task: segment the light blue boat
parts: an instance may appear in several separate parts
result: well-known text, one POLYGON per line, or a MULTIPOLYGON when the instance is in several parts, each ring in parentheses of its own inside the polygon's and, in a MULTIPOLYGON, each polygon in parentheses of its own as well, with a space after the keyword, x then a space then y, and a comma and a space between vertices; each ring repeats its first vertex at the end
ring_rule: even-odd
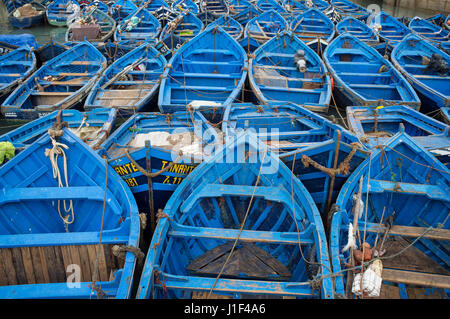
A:
POLYGON ((319 56, 302 41, 291 33, 283 32, 265 43, 254 52, 255 57, 250 60, 249 69, 249 80, 250 86, 257 99, 260 104, 265 104, 269 101, 283 101, 296 103, 316 112, 327 112, 331 97, 331 81, 326 68, 319 56), (302 60, 305 64, 299 67, 297 63, 297 55, 299 51, 303 52, 302 60))
POLYGON ((408 82, 394 66, 390 62, 385 59, 374 49, 350 34, 344 33, 335 39, 326 49, 323 56, 324 61, 331 75, 333 76, 337 94, 334 96, 340 105, 381 106, 397 105, 399 104, 406 105, 415 109, 419 109, 420 105, 420 101, 416 93, 408 82))
POLYGON ((450 56, 419 36, 414 34, 411 34, 395 47, 391 54, 392 63, 399 69, 417 92, 422 101, 421 112, 425 113, 436 111, 441 107, 445 107, 450 106, 450 69, 450 56), (429 65, 433 55, 440 55, 447 67, 435 69, 429 65))
POLYGON ((247 74, 248 63, 246 55, 242 47, 225 31, 220 27, 215 28, 209 28, 204 31, 178 49, 169 62, 171 67, 165 69, 160 86, 158 104, 160 111, 164 113, 171 113, 177 111, 201 111, 206 118, 214 122, 221 121, 223 113, 227 106, 240 96, 247 74), (211 43, 215 44, 212 48, 211 43))
POLYGON ((45 134, 0 168, 1 183, 0 210, 4 217, 0 223, 0 252, 2 256, 2 263, 0 281, 0 299, 22 299, 50 298, 54 299, 131 298, 134 272, 138 258, 144 257, 138 248, 140 227, 137 205, 128 187, 100 156, 67 129, 56 126, 54 133, 63 135, 51 138, 49 134, 45 134), (55 147, 60 147, 66 155, 54 158, 55 147), (61 182, 59 185, 57 175, 52 175, 55 170, 60 173, 61 182), (67 165, 63 165, 66 157, 67 165))
POLYGON ((411 19, 409 24, 409 28, 414 32, 418 34, 427 40, 440 49, 445 50, 447 54, 450 52, 450 31, 442 28, 430 22, 419 17, 415 17, 411 19))
POLYGON ((101 107, 107 107, 117 109, 120 116, 127 117, 143 110, 158 93, 160 77, 163 72, 167 62, 163 55, 149 44, 144 44, 128 53, 108 67, 93 87, 86 99, 84 106, 87 111, 101 107))
POLYGON ((166 206, 154 233, 137 292, 137 299, 156 298, 189 298, 217 296, 232 298, 270 298, 288 296, 296 298, 333 298, 326 239, 322 221, 311 197, 303 185, 276 156, 269 151, 253 134, 244 133, 228 143, 214 157, 202 163, 179 185, 166 206), (313 285, 315 279, 320 281, 320 289, 313 285), (308 267, 309 263, 318 263, 319 267, 308 267))
POLYGON ((449 255, 446 249, 450 224, 449 215, 450 203, 448 195, 450 191, 450 171, 405 132, 399 132, 384 146, 379 148, 356 169, 342 188, 337 199, 329 239, 336 295, 342 298, 357 298, 352 292, 360 292, 361 288, 353 275, 350 279, 348 269, 356 269, 355 277, 361 268, 360 263, 364 260, 364 272, 369 268, 375 273, 382 267, 382 277, 374 276, 371 287, 364 285, 367 297, 394 298, 448 298, 449 255), (353 237, 356 246, 351 245, 353 237), (364 246, 364 259, 362 250, 363 242, 364 246))

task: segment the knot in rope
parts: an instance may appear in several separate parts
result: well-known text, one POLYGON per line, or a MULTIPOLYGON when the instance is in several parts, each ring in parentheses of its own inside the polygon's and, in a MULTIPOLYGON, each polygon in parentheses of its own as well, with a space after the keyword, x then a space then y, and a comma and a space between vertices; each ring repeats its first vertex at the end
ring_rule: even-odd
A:
POLYGON ((138 247, 130 246, 124 246, 114 245, 111 249, 112 254, 117 257, 121 259, 125 260, 126 256, 126 253, 129 252, 133 254, 139 262, 143 261, 145 257, 145 255, 138 247))
POLYGON ((161 218, 169 218, 169 215, 165 213, 164 213, 162 209, 158 209, 158 211, 156 215, 157 219, 157 224, 161 218))
POLYGON ((99 299, 102 299, 108 295, 98 286, 93 282, 92 285, 92 289, 96 291, 97 295, 98 300, 99 299))
MULTIPOLYGON (((66 144, 60 143, 56 141, 56 137, 61 137, 64 133, 62 129, 54 128, 47 130, 53 145, 52 149, 45 149, 45 156, 49 158, 51 163, 53 174, 53 178, 57 179, 58 183, 58 187, 69 187, 68 181, 67 162, 67 157, 64 150, 69 148, 66 144), (59 155, 63 157, 64 176, 65 186, 63 184, 61 173, 59 169, 58 163, 58 159, 59 155)), ((73 204, 72 200, 69 201, 69 205, 67 208, 66 200, 63 200, 63 204, 66 215, 63 217, 60 210, 60 200, 58 200, 58 213, 60 217, 64 223, 67 231, 68 231, 68 225, 74 223, 74 217, 73 204), (70 217, 68 213, 72 214, 70 217)))

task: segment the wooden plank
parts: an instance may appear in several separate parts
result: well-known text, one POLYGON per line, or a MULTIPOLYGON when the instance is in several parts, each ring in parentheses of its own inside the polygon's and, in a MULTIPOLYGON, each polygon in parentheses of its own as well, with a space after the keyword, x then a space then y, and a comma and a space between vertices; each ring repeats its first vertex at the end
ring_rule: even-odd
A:
POLYGON ((90 281, 92 281, 95 272, 96 248, 97 245, 86 245, 86 248, 88 252, 90 268, 91 270, 91 277, 90 281))
POLYGON ((6 275, 6 277, 8 285, 13 285, 17 284, 16 272, 12 260, 12 255, 10 250, 8 249, 0 249, 0 259, 3 263, 3 265, 6 275))
POLYGON ((88 282, 92 280, 92 272, 91 267, 94 268, 91 265, 89 257, 89 253, 87 247, 87 245, 80 245, 79 247, 78 245, 79 254, 81 262, 80 266, 81 270, 81 275, 82 281, 84 281, 88 282))
POLYGON ((57 282, 66 282, 67 278, 66 272, 66 268, 64 264, 64 262, 62 258, 62 252, 60 246, 54 246, 50 248, 52 248, 54 252, 55 259, 55 263, 56 267, 55 270, 57 277, 57 282))
POLYGON ((27 284, 27 277, 24 268, 21 251, 20 248, 16 247, 15 248, 7 249, 11 252, 12 260, 16 274, 17 282, 17 284, 27 284))
POLYGON ((75 92, 33 92, 32 95, 45 96, 68 96, 73 94, 75 92))
POLYGON ((34 272, 36 283, 46 283, 46 279, 45 278, 40 255, 39 251, 39 247, 29 247, 30 251, 33 268, 33 272, 34 272))
POLYGON ((58 76, 89 76, 91 75, 87 72, 81 73, 72 73, 62 72, 57 75, 58 76))
MULTIPOLYGON (((7 270, 7 268, 5 271, 5 268, 2 256, 0 253, 0 286, 4 286, 8 285, 7 270)), ((1 252, 1 248, 0 250, 1 252)))
MULTIPOLYGON (((393 235, 409 237, 417 238, 423 234, 427 228, 423 227, 419 227, 403 226, 395 225, 390 228, 389 235, 393 236, 393 235)), ((442 229, 434 228, 428 231, 423 237, 424 238, 434 239, 437 240, 450 241, 450 229, 442 229)), ((379 233, 384 233, 386 229, 384 226, 377 226, 379 227, 367 229, 368 232, 379 233)))
POLYGON ((29 284, 36 284, 37 282, 35 277, 31 254, 30 249, 29 247, 23 247, 19 248, 21 252, 23 265, 27 280, 28 285, 29 284))
POLYGON ((99 269, 99 276, 101 281, 107 281, 109 278, 107 267, 106 260, 103 248, 104 245, 102 243, 99 248, 100 250, 99 269))
MULTIPOLYGON (((79 268, 80 266, 81 276, 80 280, 81 279, 83 278, 83 274, 81 261, 78 249, 76 245, 70 245, 68 246, 67 246, 71 257, 72 263, 73 264, 78 266, 79 268)), ((66 270, 67 268, 68 264, 67 266, 66 264, 66 270)))
POLYGON ((446 289, 450 289, 450 276, 431 274, 415 272, 383 268, 382 277, 384 281, 422 286, 430 287, 434 287, 446 289))
POLYGON ((42 248, 44 247, 37 247, 39 254, 42 270, 42 274, 44 278, 44 282, 46 283, 50 283, 49 269, 45 252, 46 251, 42 248))
POLYGON ((48 282, 50 283, 54 283, 58 282, 58 277, 56 273, 56 269, 57 267, 55 253, 53 247, 47 246, 45 247, 40 247, 43 255, 44 255, 45 261, 44 263, 47 265, 48 273, 48 282))

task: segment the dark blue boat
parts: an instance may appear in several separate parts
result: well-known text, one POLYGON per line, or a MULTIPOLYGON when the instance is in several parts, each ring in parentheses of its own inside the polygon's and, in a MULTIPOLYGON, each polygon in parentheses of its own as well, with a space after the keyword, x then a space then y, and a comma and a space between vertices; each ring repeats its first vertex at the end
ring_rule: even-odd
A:
POLYGON ((155 44, 162 29, 160 24, 158 20, 148 11, 142 7, 141 7, 132 13, 127 17, 123 19, 117 27, 114 33, 114 41, 128 41, 136 44, 136 46, 140 45, 144 43, 155 44))
POLYGON ((136 48, 133 44, 126 41, 117 42, 113 42, 109 40, 107 42, 103 43, 98 43, 97 46, 96 46, 100 53, 102 53, 107 59, 108 64, 111 64, 126 54, 136 48))
POLYGON ((269 101, 277 101, 294 102, 316 112, 327 112, 331 97, 331 81, 326 68, 319 56, 302 41, 291 33, 283 32, 265 43, 254 52, 255 57, 250 59, 249 68, 249 80, 250 86, 257 99, 260 104, 265 104, 269 101), (304 54, 297 61, 297 57, 300 53, 304 54))
POLYGON ((409 28, 414 32, 418 34, 439 48, 446 51, 448 53, 450 53, 450 31, 442 28, 430 22, 419 17, 414 17, 409 24, 409 28))
MULTIPOLYGON (((80 112, 76 110, 65 110, 61 111, 61 120, 67 123, 67 126, 70 131, 95 150, 100 146, 111 132, 114 127, 117 113, 115 109, 98 109, 88 112, 80 112)), ((16 150, 16 154, 35 142, 39 138, 47 133, 48 129, 50 129, 58 116, 59 110, 33 121, 27 123, 18 128, 0 136, 0 141, 7 141, 12 143, 16 150)))
POLYGON ((296 298, 333 298, 326 239, 322 221, 311 197, 303 185, 276 156, 269 151, 253 134, 241 134, 235 141, 231 141, 214 157, 198 166, 178 187, 166 206, 157 225, 142 274, 137 295, 138 299, 153 298, 270 298, 288 296, 296 298), (318 263, 318 267, 309 267, 310 262, 318 263), (314 285, 315 280, 319 280, 320 288, 314 285))
POLYGON ((262 12, 273 10, 281 14, 288 12, 286 10, 286 9, 275 0, 257 0, 255 4, 258 9, 262 12))
POLYGON ((184 12, 188 10, 189 10, 193 13, 196 14, 200 13, 200 10, 197 4, 192 0, 177 0, 173 2, 171 6, 173 10, 180 12, 184 12))
POLYGON ((2 104, 1 109, 6 118, 29 119, 34 119, 56 110, 69 108, 77 106, 86 96, 106 66, 106 58, 91 44, 87 42, 82 42, 69 50, 59 55, 45 64, 33 74, 15 90, 14 90, 2 104))
POLYGON ((46 14, 47 20, 50 25, 64 27, 69 25, 80 15, 81 11, 79 3, 75 0, 55 0, 47 6, 46 14))
POLYGON ((208 28, 212 27, 219 26, 232 36, 235 40, 239 41, 239 40, 243 35, 243 33, 244 29, 242 25, 231 17, 229 16, 225 16, 225 15, 218 18, 207 26, 208 28))
POLYGON ((424 114, 405 106, 400 105, 383 108, 351 106, 353 107, 347 107, 347 121, 352 131, 359 139, 363 143, 370 148, 375 148, 379 145, 384 145, 391 138, 400 131, 403 130, 420 145, 431 153, 443 163, 447 165, 450 159, 450 126, 424 114))
POLYGON ((7 46, 18 46, 16 47, 27 45, 32 48, 38 48, 39 46, 34 35, 26 33, 21 33, 23 34, 0 34, 0 43, 7 46))
POLYGON ((138 250, 140 226, 137 205, 129 189, 113 169, 109 169, 106 161, 68 130, 55 127, 52 132, 59 136, 51 137, 47 133, 9 161, 0 170, 2 194, 0 198, 0 209, 4 218, 0 223, 0 252, 2 259, 0 290, 0 298, 7 299, 23 298, 27 299, 42 298, 131 298, 133 275, 137 261, 136 256, 130 251, 138 250), (54 152, 63 151, 59 158, 54 152))
POLYGON ((420 101, 417 95, 411 86, 401 74, 390 62, 386 60, 374 49, 350 34, 344 33, 337 38, 326 48, 323 58, 328 70, 333 77, 337 94, 334 96, 341 101, 342 105, 358 105, 362 106, 379 105, 385 106, 401 104, 409 106, 416 109, 420 108, 420 101))
POLYGON ((447 244, 449 239, 449 217, 450 204, 448 195, 450 191, 450 171, 404 132, 396 135, 384 146, 377 150, 356 169, 340 191, 337 201, 329 239, 336 292, 336 296, 352 298, 361 293, 362 286, 366 297, 395 298, 435 298, 446 298, 449 287, 449 272, 447 244), (358 274, 364 260, 364 276, 361 285, 361 274, 351 275, 353 266, 358 274))
POLYGON ((12 12, 8 15, 8 19, 11 25, 17 28, 27 28, 43 24, 45 19, 46 7, 41 4, 42 3, 36 2, 30 2, 30 3, 18 8, 12 12))
POLYGON ((159 40, 165 42, 165 39, 174 35, 182 38, 185 42, 190 40, 203 31, 204 27, 204 23, 191 12, 186 12, 188 13, 183 13, 169 23, 163 28, 159 37, 159 40))
POLYGON ((143 6, 147 9, 145 10, 147 10, 153 14, 154 12, 158 10, 162 7, 169 8, 169 5, 163 0, 152 0, 150 1, 142 1, 144 2, 140 5, 143 6))
POLYGON ((110 5, 110 15, 118 22, 119 22, 137 10, 139 8, 130 0, 117 0, 117 1, 110 5))
POLYGON ((234 19, 244 26, 251 20, 256 17, 259 16, 260 12, 259 11, 256 7, 252 6, 248 6, 238 13, 232 16, 233 18, 234 19))
MULTIPOLYGON (((325 216, 334 202, 340 189, 350 175, 369 154, 358 142, 358 138, 348 131, 317 114, 293 103, 270 102, 266 105, 254 105, 247 103, 241 103, 233 104, 225 113, 222 128, 227 140, 245 130, 255 133, 274 153, 278 153, 281 159, 294 173, 304 185, 311 195, 325 222, 325 216), (319 165, 313 165, 313 161, 319 165)), ((329 219, 325 224, 329 224, 329 219)))
POLYGON ((347 32, 351 34, 360 40, 372 46, 377 45, 380 43, 378 35, 374 31, 374 30, 360 20, 356 18, 349 16, 342 20, 336 25, 336 29, 339 34, 343 34, 343 33, 347 32))
MULTIPOLYGON (((323 13, 319 10, 313 8, 308 10, 301 14, 296 16, 291 23, 291 30, 297 37, 308 45, 312 44, 314 40, 319 41, 324 41, 325 45, 319 49, 324 49, 331 41, 335 35, 335 27, 332 21, 323 13)), ((320 53, 324 51, 321 50, 320 53)))
MULTIPOLYGON (((140 211, 149 214, 148 222, 151 218, 149 204, 149 179, 137 167, 141 167, 144 171, 148 171, 148 163, 150 163, 150 172, 154 173, 165 170, 158 175, 151 178, 154 213, 159 209, 163 209, 173 192, 186 176, 207 156, 214 151, 214 144, 218 140, 216 131, 210 126, 202 115, 196 112, 192 114, 185 112, 177 112, 172 114, 150 113, 136 113, 124 123, 103 143, 102 148, 108 159, 111 166, 126 182, 135 196, 140 211), (125 154, 128 153, 132 161, 125 154), (146 144, 147 139, 150 143, 146 144)), ((147 232, 151 231, 149 226, 147 232)))
POLYGON ((407 35, 412 32, 410 29, 398 20, 385 12, 381 10, 381 12, 374 16, 369 25, 369 27, 374 28, 376 27, 379 28, 378 34, 380 38, 392 45, 394 47, 407 35))
POLYGON ((144 44, 139 47, 131 51, 116 61, 105 70, 93 87, 86 99, 84 107, 87 110, 103 107, 116 108, 122 117, 127 117, 144 109, 158 92, 160 77, 164 70, 167 60, 154 48, 148 44, 144 44))
POLYGON ((249 7, 253 7, 255 10, 256 8, 250 1, 246 0, 230 0, 229 3, 228 8, 229 6, 229 13, 234 19, 234 16, 239 14, 249 7))
POLYGON ((222 15, 228 15, 229 13, 228 5, 226 1, 224 0, 201 0, 199 1, 200 11, 203 12, 208 12, 218 17, 222 15))
POLYGON ((229 34, 220 27, 209 28, 181 47, 168 63, 172 66, 165 69, 160 86, 158 101, 159 110, 164 113, 191 110, 200 110, 210 121, 219 122, 222 118, 225 108, 240 96, 247 74, 248 63, 245 51, 229 34))
POLYGON ((0 101, 4 101, 7 96, 22 82, 29 77, 31 73, 35 71, 37 63, 36 56, 30 47, 26 46, 22 46, 15 50, 1 56, 0 57, 0 101))
POLYGON ((441 107, 450 106, 450 71, 448 68, 450 65, 450 56, 419 36, 414 34, 410 34, 399 44, 394 49, 391 55, 391 59, 393 63, 402 73, 418 93, 422 101, 421 112, 426 113, 437 110, 441 107), (433 68, 431 65, 432 54, 440 56, 444 64, 443 67, 433 68))
POLYGON ((70 48, 71 47, 64 43, 65 44, 54 41, 51 37, 50 41, 47 42, 43 44, 36 49, 35 48, 34 52, 38 61, 38 65, 42 65, 64 52, 70 49, 70 48))
POLYGON ((271 10, 264 12, 250 20, 246 25, 244 31, 244 37, 252 38, 259 43, 262 44, 274 37, 278 32, 286 30, 289 28, 287 21, 277 12, 274 10, 271 10))
POLYGON ((446 15, 441 12, 437 14, 428 18, 426 18, 426 20, 431 22, 436 25, 441 27, 444 28, 444 24, 446 19, 446 15))

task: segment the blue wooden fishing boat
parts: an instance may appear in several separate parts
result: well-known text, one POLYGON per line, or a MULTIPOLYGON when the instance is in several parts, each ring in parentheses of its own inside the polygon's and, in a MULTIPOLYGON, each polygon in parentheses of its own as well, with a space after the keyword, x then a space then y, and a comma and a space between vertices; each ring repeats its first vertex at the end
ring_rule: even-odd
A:
POLYGON ((414 17, 409 24, 409 28, 414 32, 418 34, 439 48, 446 51, 448 54, 450 51, 450 31, 449 31, 419 17, 414 17))
POLYGON ((69 50, 59 55, 45 64, 14 90, 3 103, 1 107, 2 112, 6 118, 29 119, 33 119, 56 110, 74 107, 80 104, 99 77, 106 65, 106 58, 91 44, 87 42, 82 42, 69 50))
POLYGON ((281 14, 289 24, 290 24, 295 17, 300 14, 301 14, 309 9, 304 3, 294 0, 285 0, 281 2, 282 5, 285 10, 284 12, 280 12, 281 14))
MULTIPOLYGON (((94 0, 96 1, 89 2, 86 7, 86 8, 83 9, 83 11, 87 9, 88 8, 95 8, 102 11, 103 12, 107 14, 108 14, 110 10, 108 5, 105 3, 99 0, 94 0)), ((80 1, 80 5, 81 7, 81 3, 80 1)))
POLYGON ((166 25, 162 30, 159 39, 160 41, 164 41, 168 37, 175 35, 183 39, 185 42, 190 40, 203 31, 204 27, 204 23, 191 12, 187 12, 181 14, 176 18, 166 25))
POLYGON ((260 47, 260 43, 258 42, 254 39, 246 36, 247 37, 243 37, 240 41, 239 39, 239 43, 243 48, 247 55, 254 52, 256 49, 260 47))
POLYGON ((20 46, 18 46, 4 42, 0 41, 0 56, 4 55, 17 49, 20 46))
POLYGON ((450 72, 449 68, 450 64, 450 56, 419 36, 414 34, 410 34, 399 44, 394 49, 391 55, 391 59, 393 63, 402 73, 418 93, 422 101, 421 113, 426 113, 437 110, 441 107, 450 106, 450 72), (437 54, 441 57, 436 66, 433 66, 432 59, 434 60, 437 54))
POLYGON ((228 8, 229 6, 229 14, 233 17, 246 9, 250 7, 256 8, 250 1, 246 0, 230 0, 229 3, 228 8))
POLYGON ((158 104, 160 111, 165 113, 170 112, 191 110, 199 110, 210 120, 217 123, 221 120, 225 108, 238 98, 242 91, 247 74, 248 63, 245 51, 228 33, 219 27, 209 28, 181 47, 177 51, 169 62, 171 67, 165 69, 160 86, 158 104), (212 42, 215 46, 211 47, 212 42))
POLYGON ((330 253, 333 267, 336 295, 342 297, 355 298, 354 294, 361 293, 361 286, 365 287, 365 298, 371 296, 385 299, 404 298, 431 298, 447 298, 446 290, 450 289, 447 243, 450 239, 448 214, 450 207, 448 195, 450 190, 450 171, 419 145, 408 134, 401 132, 394 136, 385 146, 378 149, 356 169, 340 191, 335 208, 330 235, 330 253), (358 273, 362 262, 364 262, 364 275, 363 284, 358 285, 361 281, 361 275, 356 279, 349 270, 355 267, 358 273), (368 282, 371 270, 374 275, 372 285, 368 282))
POLYGON ((57 136, 46 134, 10 160, 0 169, 2 195, 0 199, 0 209, 4 218, 0 223, 0 252, 2 257, 0 297, 5 299, 66 298, 131 298, 133 275, 138 259, 132 252, 141 253, 138 248, 140 227, 137 205, 129 189, 116 173, 108 167, 108 163, 67 129, 56 127, 52 132, 63 136, 57 136), (78 283, 71 277, 75 270, 79 272, 78 283), (60 158, 54 153, 59 150, 64 150, 60 158), (53 175, 55 171, 61 175, 53 175))
POLYGON ((323 13, 319 10, 313 8, 306 11, 300 15, 298 15, 292 20, 291 25, 291 29, 294 34, 301 40, 310 46, 314 40, 323 41, 325 42, 324 46, 317 48, 319 49, 323 49, 319 51, 320 54, 323 50, 331 41, 335 35, 335 27, 332 21, 323 13))
POLYGON ((165 60, 170 60, 173 55, 186 41, 186 40, 179 36, 172 34, 170 36, 166 36, 164 39, 157 42, 154 47, 167 59, 165 60))
POLYGON ((116 28, 116 21, 106 13, 94 6, 87 8, 82 15, 69 25, 65 35, 65 41, 81 41, 86 40, 90 42, 105 42, 111 38, 116 28))
POLYGON ((163 0, 152 0, 150 1, 143 1, 143 4, 142 2, 141 6, 145 6, 145 9, 152 13, 156 11, 162 7, 170 8, 168 4, 163 0))
POLYGON ((97 43, 96 47, 99 51, 99 52, 103 54, 107 60, 107 63, 110 64, 114 63, 117 60, 126 54, 136 48, 135 47, 132 43, 130 43, 126 42, 128 41, 112 42, 110 38, 107 42, 101 43, 97 43))
POLYGON ((334 40, 326 49, 324 53, 323 58, 328 70, 334 79, 335 87, 337 88, 335 98, 341 102, 341 105, 358 105, 362 106, 377 105, 387 106, 401 104, 409 106, 416 109, 420 108, 420 101, 417 95, 411 86, 401 74, 390 62, 386 60, 374 49, 350 34, 344 33, 334 40))
POLYGON ((8 19, 11 25, 17 28, 28 28, 34 26, 43 24, 45 20, 46 7, 41 4, 42 3, 36 2, 32 2, 25 5, 16 9, 16 10, 8 14, 8 19))
POLYGON ((288 168, 252 134, 240 134, 236 140, 229 143, 211 159, 200 164, 177 188, 167 204, 155 231, 140 281, 137 298, 206 298, 210 297, 229 298, 270 298, 286 296, 301 298, 333 298, 333 291, 329 276, 330 272, 325 234, 320 216, 310 195, 300 181, 292 175, 288 168), (313 287, 313 278, 321 282, 319 290, 313 287), (319 267, 308 267, 310 262, 319 263, 319 267))
POLYGON ((207 26, 209 28, 219 26, 223 29, 229 34, 236 40, 239 41, 243 34, 244 29, 242 25, 231 17, 229 16, 225 16, 225 15, 218 18, 207 26))
POLYGON ((47 20, 50 25, 59 26, 67 26, 80 15, 80 6, 76 0, 55 0, 47 6, 46 14, 47 20))
POLYGON ((120 22, 116 29, 114 33, 114 39, 116 42, 125 40, 136 43, 138 45, 145 43, 155 44, 161 31, 161 26, 158 20, 148 11, 144 7, 140 7, 134 12, 120 22))
POLYGON ((339 22, 336 26, 336 31, 340 34, 347 32, 351 34, 360 40, 366 43, 371 46, 379 45, 380 43, 379 38, 372 28, 368 27, 368 25, 362 22, 362 21, 350 16, 349 16, 339 22))
POLYGON ((110 15, 118 22, 119 22, 137 10, 139 8, 130 0, 117 0, 117 1, 110 5, 110 15))
POLYGON ((368 27, 374 28, 379 26, 378 34, 381 39, 387 42, 393 46, 395 46, 407 35, 412 32, 410 29, 398 20, 385 12, 381 10, 371 21, 368 27))
POLYGON ((219 16, 213 14, 208 11, 204 11, 206 12, 201 12, 195 16, 203 23, 204 26, 210 25, 209 24, 216 20, 219 16))
POLYGON ((203 12, 209 12, 216 16, 227 15, 229 14, 228 3, 224 0, 200 0, 199 4, 200 6, 200 11, 203 12))
POLYGON ((18 48, 18 47, 27 45, 32 48, 38 48, 39 46, 34 35, 25 33, 21 33, 23 34, 0 34, 0 44, 1 44, 3 48, 18 48))
POLYGON ((180 12, 184 12, 188 10, 189 10, 193 13, 196 14, 200 13, 200 10, 197 4, 197 3, 192 0, 177 0, 173 2, 171 6, 173 10, 180 12))
POLYGON ((49 41, 43 44, 34 50, 36 57, 39 61, 39 65, 43 65, 43 64, 59 55, 64 52, 70 49, 67 45, 55 41, 51 38, 49 41))
POLYGON ((149 104, 151 99, 158 93, 160 77, 164 70, 167 60, 154 48, 148 44, 144 44, 125 55, 116 61, 105 70, 93 87, 85 101, 84 108, 89 110, 101 107, 108 107, 117 109, 121 116, 126 117, 143 110, 149 104))
POLYGON ((58 110, 33 121, 28 122, 20 127, 0 136, 0 142, 6 141, 12 143, 15 148, 16 155, 34 142, 42 136, 47 134, 48 129, 50 129, 58 116, 67 124, 67 128, 74 134, 93 149, 95 150, 103 143, 114 127, 117 113, 114 108, 101 108, 86 112, 82 112, 75 110, 62 110, 60 116, 58 110))
POLYGON ((284 18, 280 14, 274 10, 270 10, 265 12, 264 12, 249 21, 246 25, 244 31, 244 37, 252 38, 260 44, 264 43, 274 37, 278 32, 286 30, 289 28, 288 24, 284 18))
POLYGON ((244 26, 251 20, 256 17, 260 15, 260 13, 258 9, 252 5, 245 8, 243 10, 236 14, 232 16, 233 18, 234 19, 244 26))
POLYGON ((415 142, 425 148, 443 163, 445 164, 449 163, 450 155, 450 126, 424 114, 405 106, 399 105, 385 108, 367 107, 363 107, 357 106, 347 107, 347 121, 351 129, 363 144, 372 149, 380 145, 386 144, 389 139, 402 130, 416 141, 415 142))
POLYGON ((430 22, 441 27, 444 27, 444 22, 445 24, 446 16, 442 13, 444 12, 441 12, 437 14, 428 18, 425 19, 430 22))
POLYGON ((32 1, 33 0, 3 0, 3 2, 8 12, 9 13, 10 13, 32 1))
POLYGON ((30 47, 26 46, 23 46, 0 57, 0 101, 4 101, 7 96, 22 82, 33 72, 35 71, 37 63, 36 56, 30 47))
POLYGON ((367 9, 359 5, 348 0, 330 0, 330 3, 333 7, 339 14, 342 18, 343 17, 351 16, 358 19, 364 21, 369 17, 370 13, 367 9))
POLYGON ((269 101, 277 101, 294 102, 316 112, 327 112, 331 97, 331 81, 326 68, 319 56, 302 41, 290 32, 283 32, 265 43, 254 52, 255 57, 249 60, 249 83, 252 90, 260 104, 265 104, 269 101))
POLYGON ((286 13, 286 9, 275 0, 257 0, 255 4, 258 9, 262 12, 273 10, 281 14, 286 13))
MULTIPOLYGON (((324 0, 312 0, 312 4, 311 8, 314 8, 319 10, 325 13, 325 12, 330 10, 333 6, 328 2, 324 0)), ((299 2, 306 6, 308 5, 308 1, 306 0, 300 0, 299 2)), ((296 0, 290 0, 293 1, 298 1, 296 0)))
POLYGON ((151 13, 157 18, 161 25, 161 28, 164 28, 168 23, 172 21, 179 16, 179 12, 176 11, 171 9, 171 7, 167 6, 163 6, 151 13))
POLYGON ((226 110, 222 126, 222 130, 228 140, 233 136, 244 130, 250 130, 274 152, 278 153, 282 161, 293 171, 310 193, 324 220, 330 206, 334 202, 341 187, 354 169, 368 156, 368 152, 363 150, 355 136, 340 126, 305 108, 294 103, 276 102, 269 102, 265 105, 255 105, 248 103, 236 103, 226 110), (311 161, 318 163, 321 167, 309 165, 311 161))
MULTIPOLYGON (((170 114, 140 112, 134 115, 121 125, 102 145, 103 152, 107 157, 111 166, 126 182, 135 196, 140 212, 145 212, 150 217, 146 220, 151 221, 150 204, 154 206, 154 214, 159 209, 163 209, 173 192, 186 176, 206 157, 214 151, 214 145, 218 140, 216 131, 209 125, 204 117, 199 113, 177 112, 170 114), (150 171, 152 173, 161 172, 150 179, 143 173, 150 171), (149 193, 149 183, 151 183, 153 191, 149 193), (149 195, 154 199, 149 204, 149 195), (149 141, 148 146, 145 141, 149 141)), ((147 233, 152 230, 147 227, 147 233)), ((152 225, 149 221, 146 225, 152 225)))

